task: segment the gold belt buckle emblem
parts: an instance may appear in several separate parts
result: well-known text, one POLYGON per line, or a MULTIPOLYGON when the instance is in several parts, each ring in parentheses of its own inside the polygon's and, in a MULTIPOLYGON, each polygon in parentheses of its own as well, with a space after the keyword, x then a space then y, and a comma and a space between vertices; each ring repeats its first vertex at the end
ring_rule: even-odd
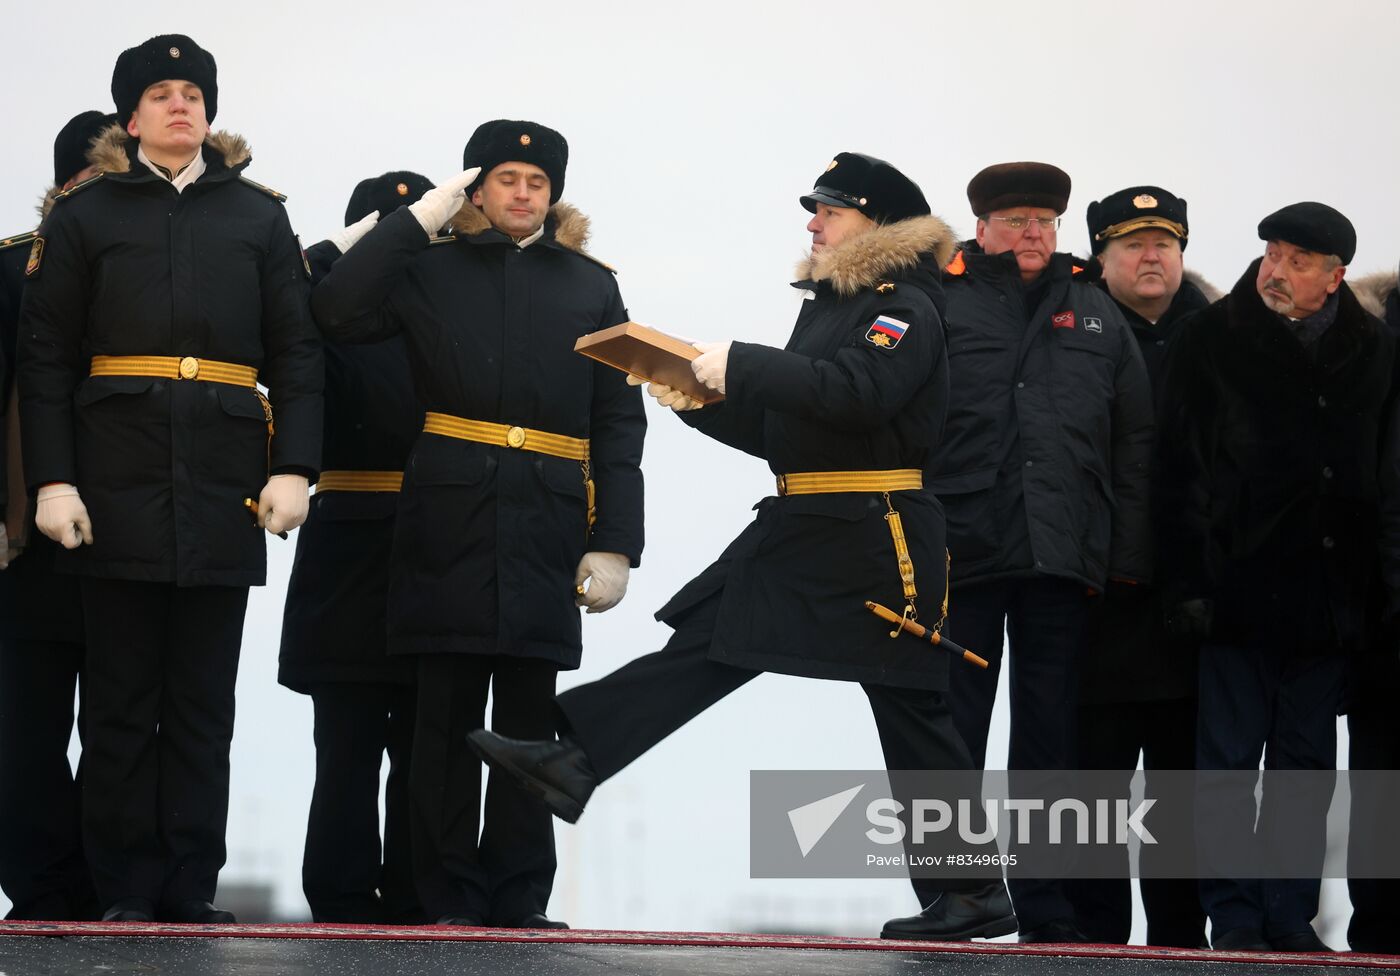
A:
POLYGON ((506 437, 506 442, 509 447, 517 449, 523 447, 526 441, 526 433, 524 429, 518 426, 513 426, 508 431, 506 437))
POLYGON ((200 369, 199 359, 187 356, 181 359, 179 365, 179 373, 181 378, 188 380, 192 380, 197 379, 200 369))

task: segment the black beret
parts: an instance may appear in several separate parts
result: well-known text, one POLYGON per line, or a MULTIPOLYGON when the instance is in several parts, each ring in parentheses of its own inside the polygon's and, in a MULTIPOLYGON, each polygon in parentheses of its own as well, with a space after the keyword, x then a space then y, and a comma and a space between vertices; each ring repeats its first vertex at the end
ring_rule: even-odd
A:
POLYGON ((396 171, 363 180, 353 190, 345 214, 345 225, 349 226, 376 210, 384 218, 402 206, 416 202, 429 190, 434 188, 434 184, 424 176, 408 171, 396 171))
POLYGON ((556 203, 562 194, 568 157, 568 143, 558 131, 534 122, 501 119, 484 123, 477 128, 466 145, 463 156, 463 170, 480 165, 482 174, 466 189, 469 197, 495 167, 508 161, 519 161, 536 165, 548 175, 551 185, 550 203, 556 203))
POLYGON ((810 212, 816 213, 817 204, 854 209, 879 223, 888 223, 930 214, 930 209, 920 188, 899 170, 884 160, 857 153, 841 152, 831 161, 815 182, 811 192, 798 198, 801 205, 810 212))
POLYGON ((1356 233, 1353 225, 1343 214, 1324 204, 1316 202, 1301 202, 1287 206, 1264 218, 1258 226, 1259 238, 1264 241, 1284 241, 1304 249, 1340 258, 1343 265, 1349 264, 1355 255, 1356 233))
POLYGON ((1024 161, 992 165, 979 172, 968 184, 967 195, 974 214, 980 217, 995 211, 1019 207, 1032 207, 1052 209, 1058 214, 1065 212, 1071 190, 1070 176, 1058 167, 1045 163, 1024 161))
POLYGON ((59 132, 54 143, 54 186, 61 186, 89 165, 87 153, 93 141, 103 130, 116 123, 117 116, 93 110, 80 113, 69 120, 59 132))
POLYGON ((1088 205, 1087 220, 1093 255, 1101 253, 1109 240, 1144 229, 1155 228, 1167 231, 1180 239, 1182 250, 1186 247, 1189 231, 1186 201, 1159 187, 1147 185, 1126 188, 1088 205))
POLYGON ((217 69, 214 57, 185 35, 173 34, 154 37, 137 46, 126 50, 118 57, 112 77, 111 90, 119 121, 124 125, 129 121, 145 90, 153 84, 166 80, 181 80, 191 82, 199 86, 204 97, 207 123, 213 123, 217 109, 217 69))

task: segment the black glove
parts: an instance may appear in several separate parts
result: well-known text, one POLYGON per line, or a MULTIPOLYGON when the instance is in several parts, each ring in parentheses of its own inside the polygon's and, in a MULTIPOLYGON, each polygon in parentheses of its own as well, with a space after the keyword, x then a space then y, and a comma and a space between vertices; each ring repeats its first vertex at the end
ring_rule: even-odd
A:
POLYGON ((1167 633, 1176 637, 1188 639, 1204 639, 1210 636, 1213 624, 1214 608, 1213 600, 1206 598, 1194 598, 1181 601, 1166 611, 1164 626, 1167 633))

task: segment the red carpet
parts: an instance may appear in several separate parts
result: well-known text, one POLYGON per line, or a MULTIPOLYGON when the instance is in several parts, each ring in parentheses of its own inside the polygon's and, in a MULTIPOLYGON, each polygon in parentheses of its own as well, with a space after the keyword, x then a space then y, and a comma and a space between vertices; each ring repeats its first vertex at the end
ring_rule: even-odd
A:
POLYGON ((1242 963, 1316 967, 1323 966, 1400 970, 1400 957, 1352 953, 1306 954, 1205 951, 1133 946, 1083 945, 1020 945, 1012 943, 937 943, 823 936, 688 932, 651 932, 616 930, 528 930, 426 926, 399 927, 308 923, 217 925, 43 922, 0 922, 0 936, 33 936, 210 938, 519 943, 571 945, 732 947, 761 949, 853 950, 990 956, 1010 961, 1018 957, 1078 957, 1119 961, 1140 960, 1170 960, 1213 964, 1242 963))

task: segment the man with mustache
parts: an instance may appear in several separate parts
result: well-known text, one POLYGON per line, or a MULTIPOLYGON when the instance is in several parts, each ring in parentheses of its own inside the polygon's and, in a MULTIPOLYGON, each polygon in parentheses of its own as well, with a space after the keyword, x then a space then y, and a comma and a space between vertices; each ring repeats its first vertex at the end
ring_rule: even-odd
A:
MULTIPOLYGON (((1167 625, 1184 636, 1201 637, 1197 761, 1199 770, 1257 770, 1262 755, 1269 770, 1333 770, 1336 762, 1336 723, 1351 653, 1364 641, 1372 608, 1400 609, 1400 524, 1396 436, 1389 423, 1395 376, 1396 340, 1360 304, 1343 278, 1357 246, 1355 230, 1346 216, 1321 203, 1303 201, 1270 214, 1257 227, 1265 248, 1226 297, 1186 322, 1169 353, 1159 404, 1160 557, 1166 584, 1175 596, 1167 625)), ((1200 891, 1217 950, 1328 951, 1309 923, 1318 911, 1319 879, 1212 879, 1209 860, 1202 860, 1200 891)), ((1289 849, 1312 851, 1320 874, 1330 787, 1283 798, 1266 782, 1257 812, 1252 782, 1215 791, 1205 814, 1198 804, 1198 845, 1209 839, 1223 850, 1242 851, 1270 836, 1287 817, 1289 849)))
MULTIPOLYGON (((1160 588, 1145 585, 1114 588, 1090 600, 1080 689, 1077 767, 1085 770, 1122 770, 1124 797, 1141 755, 1145 770, 1177 770, 1194 768, 1196 642, 1165 633, 1160 588)), ((1158 186, 1132 186, 1090 204, 1086 213, 1092 254, 1083 278, 1096 281, 1117 303, 1144 358, 1150 383, 1159 383, 1168 344, 1188 315, 1205 307, 1220 294, 1182 267, 1189 234, 1186 201, 1158 186)), ((1149 944, 1195 948, 1205 940, 1204 917, 1193 879, 1149 877, 1144 869, 1141 886, 1149 944)), ((1095 942, 1127 943, 1132 926, 1131 882, 1125 877, 1072 880, 1070 890, 1080 928, 1095 942)))

